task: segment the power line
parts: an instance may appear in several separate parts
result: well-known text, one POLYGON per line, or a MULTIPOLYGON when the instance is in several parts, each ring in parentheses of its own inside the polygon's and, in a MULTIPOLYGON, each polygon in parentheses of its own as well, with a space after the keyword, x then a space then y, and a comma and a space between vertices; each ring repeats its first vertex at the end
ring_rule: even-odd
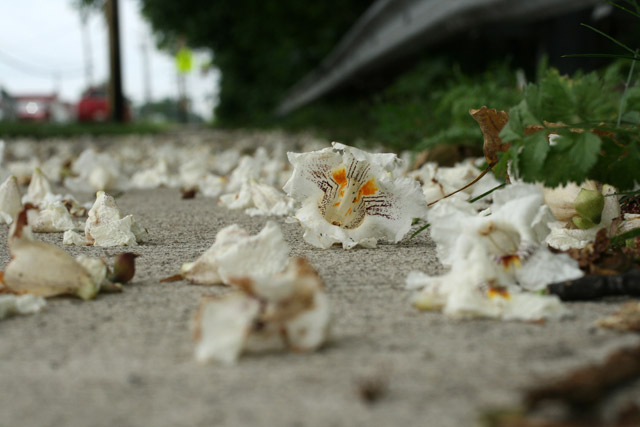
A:
POLYGON ((36 65, 30 64, 6 52, 0 51, 0 62, 14 69, 33 76, 50 78, 54 75, 63 78, 69 78, 76 77, 82 73, 82 67, 76 67, 65 69, 49 69, 36 65))

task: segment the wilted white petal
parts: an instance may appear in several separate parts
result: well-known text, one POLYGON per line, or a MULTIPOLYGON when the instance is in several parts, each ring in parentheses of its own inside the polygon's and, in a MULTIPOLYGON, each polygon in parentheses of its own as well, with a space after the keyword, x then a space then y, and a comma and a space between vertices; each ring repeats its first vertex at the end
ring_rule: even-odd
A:
POLYGON ((45 205, 47 206, 38 211, 29 211, 29 221, 33 232, 40 232, 44 233, 57 232, 62 232, 75 229, 76 225, 71 215, 65 206, 60 202, 55 202, 45 205))
POLYGON ((324 343, 328 336, 330 321, 329 301, 325 293, 323 284, 317 273, 304 258, 292 259, 285 271, 275 275, 254 277, 236 277, 231 280, 240 290, 221 298, 204 298, 196 318, 196 359, 201 360, 214 359, 228 364, 236 360, 242 350, 249 351, 261 351, 288 348, 294 351, 313 351, 324 343))
POLYGON ((214 158, 213 168, 216 172, 224 176, 230 173, 237 166, 241 156, 240 151, 236 149, 229 149, 217 154, 214 158))
POLYGON ((211 174, 208 174, 197 183, 198 190, 206 197, 217 197, 225 191, 227 180, 223 177, 211 174))
POLYGON ((78 255, 75 259, 90 275, 93 281, 97 286, 98 292, 103 284, 107 281, 107 277, 108 269, 106 264, 102 259, 94 258, 84 255, 78 255))
POLYGON ((269 185, 253 181, 243 184, 239 192, 224 195, 219 198, 219 203, 229 209, 244 209, 246 214, 251 216, 264 215, 272 215, 281 216, 290 215, 293 211, 293 200, 280 191, 269 185))
POLYGON ((231 364, 236 361, 241 352, 254 321, 259 312, 260 306, 259 301, 240 293, 234 293, 221 297, 204 297, 201 301, 199 309, 196 315, 194 333, 196 345, 195 352, 195 358, 200 362, 214 360, 226 364, 231 364))
POLYGON ((240 189, 240 190, 234 193, 227 194, 220 196, 219 200, 219 204, 224 207, 231 210, 245 209, 251 207, 251 195, 248 184, 243 184, 240 189))
MULTIPOLYGON (((422 182, 422 189, 428 204, 433 202, 464 187, 478 177, 482 171, 475 164, 474 160, 470 159, 457 164, 452 167, 444 167, 432 162, 425 163, 420 169, 410 172, 408 175, 422 182)), ((450 197, 466 200, 479 196, 484 193, 499 185, 499 183, 492 173, 488 173, 477 182, 450 197)), ((486 205, 491 198, 490 196, 475 203, 486 205)))
POLYGON ((253 236, 249 235, 245 230, 234 224, 219 231, 213 245, 194 262, 185 264, 181 267, 181 273, 185 279, 201 285, 228 284, 228 280, 233 277, 252 277, 268 276, 283 270, 288 263, 289 248, 282 235, 280 228, 276 223, 269 221, 260 233, 253 236))
POLYGON ((135 221, 134 217, 131 214, 121 219, 121 213, 113 197, 100 190, 96 195, 96 200, 88 214, 88 218, 85 225, 85 236, 88 242, 94 246, 109 247, 114 246, 137 245, 140 238, 144 233, 142 229, 135 221))
POLYGON ((0 186, 0 223, 3 222, 10 225, 16 215, 22 210, 21 196, 16 177, 11 174, 0 186))
MULTIPOLYGON (((412 299, 413 305, 422 310, 442 310, 445 314, 454 318, 499 318, 505 320, 521 320, 528 321, 546 319, 556 319, 568 315, 568 311, 556 296, 549 296, 523 292, 515 288, 492 288, 486 280, 486 276, 483 272, 484 266, 475 265, 463 270, 454 270, 442 276, 434 277, 416 272, 411 272, 407 279, 407 287, 418 288, 412 299)), ((488 274, 497 278, 500 274, 488 274)))
POLYGON ((316 292, 314 295, 312 309, 304 312, 300 314, 293 319, 286 323, 286 328, 289 344, 294 351, 309 351, 314 350, 321 346, 326 340, 329 332, 330 316, 330 306, 328 296, 323 292, 316 292))
POLYGON ((73 191, 84 192, 91 192, 103 190, 125 189, 128 183, 121 177, 120 164, 117 160, 107 153, 98 153, 94 149, 90 148, 82 152, 73 164, 72 170, 77 176, 65 179, 65 186, 73 191))
POLYGON ((72 230, 64 231, 63 238, 63 245, 67 245, 84 246, 88 244, 83 236, 76 232, 72 230))
POLYGON ((618 229, 618 233, 624 233, 640 227, 640 214, 624 213, 623 221, 619 224, 618 229))
POLYGON ((294 167, 293 174, 283 189, 302 206, 295 215, 304 229, 304 239, 316 247, 327 248, 336 243, 341 243, 346 250, 363 242, 368 246, 372 246, 374 241, 381 239, 397 242, 407 233, 414 218, 423 216, 426 211, 426 202, 417 182, 410 178, 395 178, 396 170, 399 160, 394 154, 372 154, 334 142, 333 147, 310 153, 288 153, 289 160, 294 167))
POLYGON ((11 258, 5 269, 3 280, 6 287, 20 293, 25 292, 44 297, 66 294, 73 294, 85 299, 93 298, 98 290, 98 286, 84 268, 63 250, 56 246, 44 242, 34 241, 26 232, 26 212, 22 211, 12 227, 9 243, 11 258))
POLYGON ((40 168, 36 168, 32 174, 31 181, 28 187, 27 193, 23 197, 22 203, 31 203, 37 205, 43 200, 48 193, 51 193, 51 186, 48 179, 42 172, 40 168))
POLYGON ((169 167, 165 158, 161 158, 154 167, 135 173, 131 179, 131 185, 135 188, 145 189, 156 188, 163 186, 172 187, 178 183, 169 172, 169 167))
POLYGON ((238 166, 234 169, 229 178, 227 186, 228 191, 235 192, 239 190, 243 184, 254 180, 260 180, 263 168, 269 159, 264 147, 259 147, 256 151, 253 156, 243 156, 240 160, 238 166))
POLYGON ((7 294, 5 295, 0 295, 0 320, 14 314, 32 314, 41 310, 46 304, 46 299, 31 294, 17 295, 11 295, 7 294))
POLYGON ((585 274, 580 269, 576 261, 566 254, 555 254, 543 247, 539 247, 514 269, 514 274, 519 285, 523 288, 530 291, 537 291, 545 289, 547 284, 558 282, 577 279, 585 274))
POLYGON ((202 179, 209 174, 207 158, 203 156, 197 156, 188 160, 179 166, 179 184, 183 187, 189 188, 197 186, 202 179))
POLYGON ((542 295, 526 293, 513 293, 505 304, 502 315, 502 319, 507 320, 512 320, 533 321, 545 319, 561 319, 570 315, 569 310, 565 307, 557 296, 553 295, 542 295))

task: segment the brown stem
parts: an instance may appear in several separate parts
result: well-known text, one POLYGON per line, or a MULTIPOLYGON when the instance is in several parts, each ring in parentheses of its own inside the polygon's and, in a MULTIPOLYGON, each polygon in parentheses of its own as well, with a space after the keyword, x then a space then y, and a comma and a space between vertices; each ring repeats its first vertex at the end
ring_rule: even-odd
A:
POLYGON ((461 188, 453 192, 446 195, 439 199, 432 202, 427 205, 429 207, 436 203, 453 195, 463 190, 464 190, 477 182, 484 176, 489 172, 494 165, 489 164, 483 171, 482 171, 480 175, 470 182, 461 188))

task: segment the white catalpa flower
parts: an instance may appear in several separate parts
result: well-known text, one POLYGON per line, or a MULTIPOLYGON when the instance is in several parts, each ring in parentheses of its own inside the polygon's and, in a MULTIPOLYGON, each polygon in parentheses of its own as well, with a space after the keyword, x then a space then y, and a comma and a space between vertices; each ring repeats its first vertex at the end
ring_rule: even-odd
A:
MULTIPOLYGON (((563 221, 550 222, 549 225, 551 231, 545 240, 546 243, 553 248, 564 251, 574 248, 580 249, 585 247, 589 243, 595 241, 595 237, 598 231, 603 228, 609 229, 612 226, 613 220, 621 216, 621 212, 618 197, 614 194, 618 191, 613 187, 609 185, 604 185, 602 189, 602 193, 604 197, 604 207, 602 211, 600 223, 590 228, 585 229, 575 228, 572 223, 563 221)), ((608 229, 609 236, 611 234, 608 229)))
POLYGON ((505 286, 499 282, 505 276, 498 270, 502 267, 487 262, 482 249, 479 245, 473 250, 479 256, 468 258, 466 268, 453 269, 442 276, 432 276, 416 271, 410 273, 407 278, 407 288, 416 290, 412 298, 413 305, 420 310, 442 310, 444 314, 456 318, 475 318, 479 317, 531 321, 545 319, 559 319, 569 314, 557 296, 540 295, 523 291, 520 287, 512 285, 505 286))
POLYGON ((294 210, 293 199, 287 197, 284 193, 269 185, 251 181, 242 185, 241 189, 237 193, 233 193, 220 196, 219 203, 223 206, 229 209, 244 209, 246 214, 251 216, 264 215, 286 216, 292 214, 294 210))
POLYGON ((257 278, 237 278, 233 281, 241 290, 221 297, 204 297, 195 318, 196 360, 203 362, 213 360, 226 364, 234 363, 242 351, 256 351, 288 348, 294 351, 312 351, 320 347, 326 340, 329 332, 330 320, 329 300, 324 290, 323 284, 317 273, 304 258, 292 259, 285 271, 276 275, 257 278))
POLYGON ((21 196, 16 177, 11 174, 0 186, 0 223, 11 224, 16 215, 22 210, 21 196))
POLYGON ((249 277, 253 278, 272 275, 283 270, 287 265, 289 254, 289 247, 285 241, 279 226, 274 222, 269 221, 259 233, 253 236, 237 225, 228 226, 219 231, 212 246, 206 251, 194 262, 184 264, 181 269, 182 277, 194 283, 202 285, 229 284, 232 277, 249 277))
POLYGON ((304 240, 317 247, 328 248, 335 243, 341 243, 346 250, 358 245, 374 248, 379 238, 398 243, 410 229, 413 218, 422 217, 426 211, 426 203, 418 182, 408 177, 400 178, 395 175, 399 160, 395 154, 372 154, 338 143, 333 143, 331 148, 308 153, 288 153, 289 160, 294 167, 293 174, 283 189, 301 205, 295 216, 304 228, 304 240))
POLYGON ((549 231, 546 224, 551 216, 549 209, 544 205, 541 191, 532 184, 514 184, 494 193, 494 202, 488 215, 478 215, 468 203, 453 199, 446 199, 435 205, 427 214, 432 239, 437 243, 437 251, 442 263, 451 267, 451 271, 443 276, 433 277, 420 273, 411 273, 407 280, 407 287, 418 290, 414 297, 414 304, 423 309, 443 309, 445 313, 461 317, 478 316, 508 318, 517 318, 525 320, 559 317, 565 313, 558 300, 553 297, 528 294, 524 291, 541 291, 549 283, 575 279, 583 275, 576 262, 565 254, 553 254, 542 242, 549 231))
POLYGON ((46 299, 31 294, 17 295, 6 294, 4 295, 0 295, 0 320, 15 314, 32 314, 41 310, 46 304, 46 299))

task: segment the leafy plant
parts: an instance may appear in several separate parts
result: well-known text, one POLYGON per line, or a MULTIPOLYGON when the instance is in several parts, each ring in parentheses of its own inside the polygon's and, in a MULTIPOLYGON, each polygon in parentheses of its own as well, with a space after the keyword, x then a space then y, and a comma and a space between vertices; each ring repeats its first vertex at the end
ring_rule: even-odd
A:
MULTIPOLYGON (((526 181, 541 182, 551 187, 571 181, 580 183, 587 179, 593 179, 613 185, 622 190, 633 188, 637 179, 640 162, 640 89, 633 84, 632 78, 637 51, 594 28, 590 27, 634 55, 600 54, 594 55, 632 59, 623 91, 619 91, 619 78, 623 66, 621 62, 615 63, 605 71, 602 77, 595 73, 568 78, 553 70, 547 70, 538 84, 526 86, 522 101, 509 110, 509 121, 500 134, 503 142, 511 143, 509 150, 501 156, 498 172, 510 162, 514 174, 526 181)), ((610 3, 636 16, 640 15, 617 4, 610 3)), ((628 2, 637 8, 637 2, 628 2)))

